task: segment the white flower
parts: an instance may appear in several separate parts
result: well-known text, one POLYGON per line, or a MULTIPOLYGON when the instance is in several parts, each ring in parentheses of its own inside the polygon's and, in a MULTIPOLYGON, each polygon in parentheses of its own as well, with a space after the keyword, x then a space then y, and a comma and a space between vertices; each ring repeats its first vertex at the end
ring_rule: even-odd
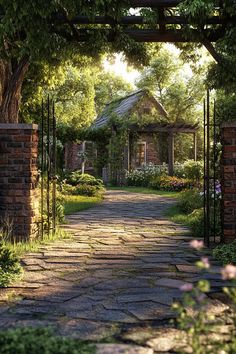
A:
POLYGON ((193 240, 190 242, 190 246, 195 249, 199 250, 203 248, 204 246, 204 245, 203 241, 199 240, 193 240))
POLYGON ((222 277, 225 281, 226 280, 236 279, 236 266, 234 266, 230 264, 226 265, 221 271, 222 277))

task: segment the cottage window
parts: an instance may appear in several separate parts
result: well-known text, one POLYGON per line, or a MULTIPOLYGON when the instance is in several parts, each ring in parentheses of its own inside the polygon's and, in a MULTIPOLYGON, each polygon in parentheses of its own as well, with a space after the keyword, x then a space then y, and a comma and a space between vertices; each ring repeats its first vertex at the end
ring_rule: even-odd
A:
POLYGON ((151 112, 151 108, 149 107, 144 107, 143 109, 143 113, 146 114, 150 114, 151 112))
POLYGON ((135 163, 136 167, 140 167, 146 164, 146 142, 138 142, 137 145, 136 154, 135 163))

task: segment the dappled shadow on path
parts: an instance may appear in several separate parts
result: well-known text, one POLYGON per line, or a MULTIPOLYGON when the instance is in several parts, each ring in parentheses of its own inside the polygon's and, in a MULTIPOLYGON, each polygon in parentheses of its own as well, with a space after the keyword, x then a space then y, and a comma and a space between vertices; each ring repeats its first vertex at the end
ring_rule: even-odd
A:
MULTIPOLYGON (((24 281, 13 289, 21 299, 10 306, 0 307, 2 314, 0 325, 4 327, 22 325, 41 326, 54 325, 61 334, 71 335, 85 339, 97 339, 105 337, 117 332, 119 327, 126 326, 157 325, 166 321, 175 316, 171 308, 173 301, 179 300, 182 295, 179 287, 186 282, 198 282, 199 274, 194 264, 200 255, 190 249, 188 244, 191 237, 187 229, 168 220, 163 215, 164 210, 172 204, 174 200, 152 195, 129 193, 115 191, 108 193, 104 202, 100 205, 89 210, 68 217, 69 224, 64 227, 74 231, 73 240, 65 241, 59 241, 52 245, 41 247, 40 252, 33 254, 28 254, 23 260, 26 271, 24 281)), ((218 292, 221 283, 218 266, 213 266, 211 273, 205 276, 213 280, 213 292, 218 292)))

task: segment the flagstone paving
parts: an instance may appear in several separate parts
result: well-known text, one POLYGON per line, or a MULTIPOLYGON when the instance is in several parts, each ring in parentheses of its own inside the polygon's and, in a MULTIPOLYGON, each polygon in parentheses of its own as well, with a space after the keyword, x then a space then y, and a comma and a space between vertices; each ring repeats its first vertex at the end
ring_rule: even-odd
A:
MULTIPOLYGON (((169 198, 153 195, 130 193, 119 191, 109 191, 103 203, 89 210, 69 216, 65 228, 73 232, 74 236, 71 240, 61 241, 42 246, 37 253, 28 254, 21 260, 25 270, 24 280, 8 289, 0 289, 0 327, 5 328, 15 326, 53 326, 59 334, 85 339, 96 340, 112 336, 125 329, 163 326, 176 316, 171 308, 171 304, 182 297, 180 286, 186 283, 196 283, 202 276, 194 264, 200 258, 200 253, 189 248, 191 237, 187 228, 169 221, 164 215, 164 211, 176 201, 169 198)), ((209 295, 213 308, 225 308, 218 300, 222 283, 217 264, 211 259, 213 266, 210 272, 204 276, 213 280, 213 286, 209 295)))

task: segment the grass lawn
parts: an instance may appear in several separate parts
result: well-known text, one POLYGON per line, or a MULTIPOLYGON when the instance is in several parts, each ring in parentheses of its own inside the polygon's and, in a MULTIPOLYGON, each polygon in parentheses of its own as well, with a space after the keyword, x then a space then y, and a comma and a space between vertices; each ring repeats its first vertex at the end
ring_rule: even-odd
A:
POLYGON ((177 198, 180 192, 155 190, 150 188, 142 187, 132 187, 128 186, 130 187, 109 187, 106 189, 111 190, 121 190, 129 192, 140 193, 149 194, 153 194, 168 197, 177 198))
POLYGON ((188 224, 189 215, 185 214, 179 209, 178 205, 172 205, 165 213, 165 215, 171 219, 172 221, 184 224, 188 224))
POLYGON ((7 247, 8 248, 16 253, 20 257, 29 252, 38 252, 41 246, 44 245, 50 244, 55 241, 60 240, 69 240, 72 238, 72 234, 57 227, 55 234, 52 234, 48 235, 44 234, 44 238, 42 239, 33 239, 29 241, 25 242, 10 242, 8 241, 4 242, 7 247))
MULTIPOLYGON (((49 244, 57 240, 62 240, 66 238, 67 242, 71 239, 72 235, 69 233, 63 230, 58 227, 55 234, 48 235, 44 234, 44 240, 38 239, 27 242, 5 242, 6 246, 11 250, 15 252, 18 256, 22 256, 26 253, 31 252, 38 252, 41 246, 49 243, 49 244)), ((102 200, 100 197, 75 196, 74 196, 68 195, 65 202, 65 215, 68 215, 78 211, 85 210, 93 206, 94 206, 102 200)))
POLYGON ((97 197, 77 196, 69 195, 67 196, 66 197, 64 206, 65 208, 65 215, 69 215, 74 213, 77 212, 88 209, 94 206, 102 201, 102 199, 101 197, 97 197))

